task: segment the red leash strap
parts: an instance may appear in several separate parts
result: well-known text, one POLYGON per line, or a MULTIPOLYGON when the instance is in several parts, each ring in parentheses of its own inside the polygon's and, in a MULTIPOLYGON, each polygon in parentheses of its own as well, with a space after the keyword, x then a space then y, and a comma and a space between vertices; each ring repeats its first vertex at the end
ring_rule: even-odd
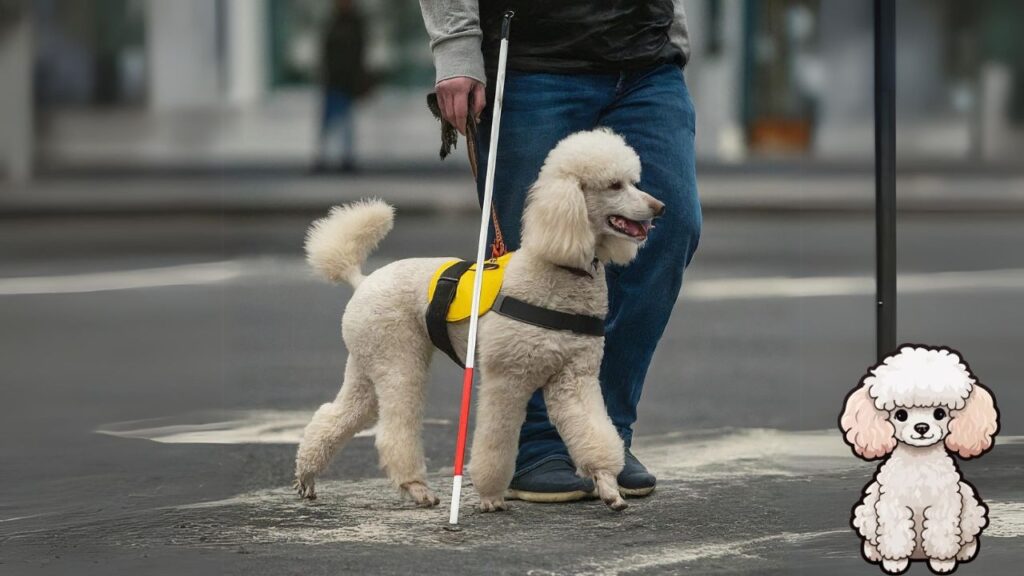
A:
MULTIPOLYGON (((476 120, 474 116, 470 114, 467 119, 466 133, 467 149, 470 164, 474 179, 478 179, 477 151, 476 148, 476 139, 478 128, 476 120)), ((501 230, 498 216, 493 203, 491 209, 491 217, 494 230, 494 240, 491 245, 491 258, 497 258, 502 256, 508 252, 501 230)), ((473 97, 471 92, 467 104, 469 109, 473 110, 473 97)))
POLYGON ((491 215, 494 229, 494 240, 491 246, 491 250, 492 258, 497 258, 506 254, 508 251, 503 238, 500 227, 497 213, 492 203, 491 215))

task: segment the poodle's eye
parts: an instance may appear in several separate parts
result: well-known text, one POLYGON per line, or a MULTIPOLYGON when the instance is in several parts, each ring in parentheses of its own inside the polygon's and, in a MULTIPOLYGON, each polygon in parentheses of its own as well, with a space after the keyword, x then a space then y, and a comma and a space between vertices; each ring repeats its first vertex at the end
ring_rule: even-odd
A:
POLYGON ((622 181, 617 181, 612 183, 609 187, 612 190, 622 190, 624 185, 622 181))
POLYGON ((896 411, 894 416, 898 421, 903 422, 908 419, 908 415, 907 410, 901 409, 896 411))
POLYGON ((942 408, 936 408, 933 414, 935 420, 943 420, 947 415, 946 411, 942 408))

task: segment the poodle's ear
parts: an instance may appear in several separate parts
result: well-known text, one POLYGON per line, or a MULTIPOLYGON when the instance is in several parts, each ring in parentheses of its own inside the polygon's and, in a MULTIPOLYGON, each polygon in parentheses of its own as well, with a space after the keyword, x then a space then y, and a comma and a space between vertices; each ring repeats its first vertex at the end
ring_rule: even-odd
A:
POLYGON ((888 420, 888 413, 875 407, 874 399, 868 393, 868 386, 862 385, 848 396, 843 414, 840 419, 840 424, 848 444, 850 444, 856 454, 866 460, 878 459, 890 453, 896 446, 895 429, 888 420))
POLYGON ((556 264, 580 268, 589 267, 595 255, 596 238, 590 224, 585 197, 578 181, 570 176, 547 176, 543 175, 531 188, 523 216, 522 245, 536 251, 541 256, 556 264))
POLYGON ((975 383, 963 409, 951 412, 952 419, 949 424, 949 433, 945 442, 948 449, 964 458, 978 457, 992 447, 994 437, 998 430, 998 412, 993 398, 990 392, 980 384, 975 383))

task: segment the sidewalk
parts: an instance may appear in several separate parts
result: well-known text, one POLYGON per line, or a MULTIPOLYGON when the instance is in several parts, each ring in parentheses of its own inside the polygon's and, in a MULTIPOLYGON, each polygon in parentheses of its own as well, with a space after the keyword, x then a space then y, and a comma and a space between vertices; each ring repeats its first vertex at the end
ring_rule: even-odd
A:
MULTIPOLYGON (((39 147, 40 179, 20 187, 0 181, 0 218, 40 216, 318 213, 330 206, 368 196, 383 197, 405 213, 472 212, 479 210, 463 145, 445 162, 438 161, 439 126, 426 110, 421 90, 381 92, 357 109, 358 155, 363 170, 355 175, 309 176, 307 172, 316 138, 317 94, 309 89, 279 91, 265 101, 248 107, 152 112, 144 109, 64 110, 48 115, 39 147)), ((874 206, 874 174, 868 149, 864 155, 842 160, 823 158, 776 159, 760 158, 736 164, 698 161, 698 181, 705 211, 827 211, 870 212, 874 206)), ((902 155, 898 191, 901 210, 912 212, 1024 212, 1024 166, 1005 164, 996 166, 958 161, 915 160, 913 155, 902 155)))
MULTIPOLYGON (((41 216, 162 215, 317 213, 338 204, 374 195, 392 203, 400 212, 421 214, 478 211, 474 184, 467 171, 441 168, 432 171, 370 172, 339 176, 306 176, 295 173, 242 172, 233 174, 197 173, 181 175, 111 174, 45 177, 25 186, 0 183, 0 218, 41 216)), ((874 209, 874 178, 870 172, 755 172, 709 170, 698 177, 704 211, 869 212, 874 209)), ((1003 212, 1024 212, 1024 175, 941 174, 916 173, 898 178, 899 207, 902 211, 926 213, 1003 212)))

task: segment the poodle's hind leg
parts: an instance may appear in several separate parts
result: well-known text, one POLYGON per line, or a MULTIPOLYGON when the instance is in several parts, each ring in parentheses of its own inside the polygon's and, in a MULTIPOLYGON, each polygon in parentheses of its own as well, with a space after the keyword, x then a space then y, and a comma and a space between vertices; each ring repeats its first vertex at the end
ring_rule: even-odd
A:
POLYGON ((372 382, 359 368, 355 359, 350 356, 346 366, 345 379, 338 395, 333 402, 324 404, 318 409, 305 429, 296 456, 295 487, 301 497, 316 499, 315 478, 326 468, 334 454, 358 432, 372 425, 377 418, 377 401, 372 382))
POLYGON ((485 364, 481 379, 476 422, 471 453, 472 459, 469 467, 474 486, 480 497, 479 509, 483 512, 506 510, 504 495, 514 475, 520 428, 525 420, 527 404, 536 387, 525 382, 516 382, 493 370, 488 371, 485 364))
POLYGON ((424 354, 410 354, 403 357, 389 359, 386 366, 379 364, 373 368, 371 375, 376 385, 379 401, 379 422, 376 441, 381 466, 395 485, 422 507, 433 507, 441 501, 429 488, 425 480, 426 466, 422 438, 422 425, 424 402, 424 386, 429 364, 429 347, 424 354))
POLYGON ((960 539, 963 544, 957 556, 958 561, 967 561, 973 558, 977 551, 977 538, 988 523, 988 508, 978 497, 972 486, 966 482, 960 481, 959 486, 962 502, 962 508, 960 520, 960 539))
POLYGON ((977 536, 973 540, 963 545, 956 558, 959 562, 966 562, 972 560, 977 553, 979 542, 977 536))
MULTIPOLYGON (((864 496, 861 502, 855 507, 852 524, 866 541, 866 543, 871 545, 875 554, 878 554, 877 548, 878 540, 878 519, 876 513, 876 506, 879 500, 880 486, 877 481, 874 481, 867 486, 864 492, 864 496)), ((877 563, 878 559, 871 559, 877 563)))
POLYGON ((599 385, 596 366, 583 365, 581 361, 570 364, 544 388, 544 395, 550 419, 565 442, 573 461, 584 474, 593 477, 598 494, 604 503, 614 510, 619 511, 628 507, 619 492, 616 479, 624 464, 624 450, 623 443, 607 413, 599 385))
POLYGON ((867 540, 864 540, 862 549, 864 557, 869 561, 875 563, 881 562, 882 557, 876 546, 867 540))

